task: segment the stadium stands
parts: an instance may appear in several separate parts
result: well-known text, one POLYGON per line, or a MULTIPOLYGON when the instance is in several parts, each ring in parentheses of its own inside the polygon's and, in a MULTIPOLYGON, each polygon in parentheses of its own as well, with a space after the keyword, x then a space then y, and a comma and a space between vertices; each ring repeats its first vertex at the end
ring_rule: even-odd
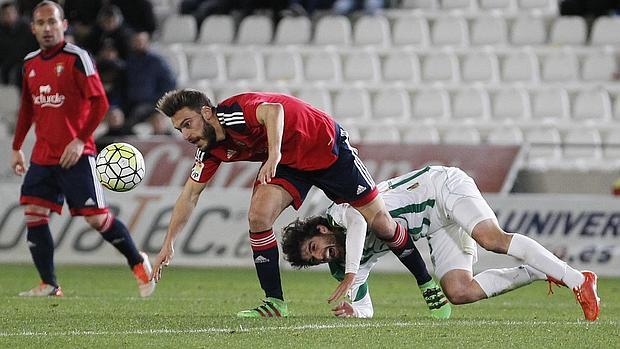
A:
MULTIPOLYGON (((276 25, 264 14, 251 15, 238 22, 233 15, 210 15, 198 30, 193 17, 178 15, 171 1, 158 1, 154 4, 162 26, 154 46, 171 64, 181 86, 199 86, 219 98, 249 89, 264 91, 288 91, 333 114, 337 120, 356 126, 359 141, 452 142, 514 144, 522 141, 532 143, 528 164, 536 167, 570 163, 588 156, 618 164, 620 121, 620 35, 620 17, 600 17, 594 21, 590 30, 582 17, 560 17, 556 0, 402 0, 399 8, 388 9, 380 16, 346 16, 285 17, 276 25), (368 128, 376 120, 395 129, 400 136, 383 137, 368 128), (575 152, 578 143, 593 143, 586 153, 575 152), (415 132, 418 126, 425 132, 415 132)), ((17 109, 15 88, 0 86, 1 116, 9 126, 17 109)))

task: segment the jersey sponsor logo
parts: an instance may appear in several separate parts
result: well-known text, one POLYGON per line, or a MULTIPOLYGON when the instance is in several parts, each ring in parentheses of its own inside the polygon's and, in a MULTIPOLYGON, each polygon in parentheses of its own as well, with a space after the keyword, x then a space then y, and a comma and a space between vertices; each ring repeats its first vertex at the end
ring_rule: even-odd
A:
POLYGON ((364 192, 364 191, 368 188, 360 185, 358 185, 357 189, 357 193, 356 191, 357 195, 358 195, 364 192))
POLYGON ((254 263, 257 264, 261 264, 270 262, 270 259, 267 258, 261 255, 259 255, 254 259, 254 263))
POLYGON ((36 73, 34 69, 32 69, 29 74, 28 77, 28 78, 32 78, 36 76, 36 73))
POLYGON ((39 86, 39 93, 42 94, 46 94, 51 93, 51 86, 49 85, 43 85, 39 86))
POLYGON ((204 165, 202 162, 195 162, 191 172, 191 178, 196 181, 198 181, 200 178, 204 165))
POLYGON ((58 93, 52 94, 51 95, 52 89, 50 85, 40 85, 39 88, 39 95, 32 95, 34 105, 37 105, 43 107, 48 107, 57 108, 63 105, 65 100, 65 96, 58 93))

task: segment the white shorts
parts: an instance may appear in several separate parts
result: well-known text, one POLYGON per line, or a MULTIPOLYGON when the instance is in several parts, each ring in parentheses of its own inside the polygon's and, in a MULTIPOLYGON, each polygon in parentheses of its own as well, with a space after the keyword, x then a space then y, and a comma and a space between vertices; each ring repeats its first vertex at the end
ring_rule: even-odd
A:
POLYGON ((458 168, 432 167, 433 170, 431 174, 439 203, 438 207, 443 209, 442 215, 444 220, 442 225, 428 235, 428 241, 431 251, 431 258, 437 278, 441 279, 448 271, 456 269, 466 270, 472 272, 472 266, 477 260, 477 244, 471 237, 474 227, 482 221, 489 219, 497 220, 495 214, 481 194, 472 178, 458 168))
POLYGON ((467 237, 471 239, 460 227, 455 224, 433 233, 428 239, 431 255, 431 259, 434 269, 434 273, 439 281, 449 271, 457 269, 464 270, 472 272, 472 267, 477 259, 477 253, 475 249, 476 244, 472 240, 474 249, 465 250, 462 246, 463 238, 467 237))

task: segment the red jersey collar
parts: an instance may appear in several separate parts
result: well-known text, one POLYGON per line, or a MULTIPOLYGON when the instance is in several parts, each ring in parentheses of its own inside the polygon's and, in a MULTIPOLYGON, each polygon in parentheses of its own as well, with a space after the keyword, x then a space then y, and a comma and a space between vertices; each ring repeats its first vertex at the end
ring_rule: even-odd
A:
POLYGON ((56 55, 56 54, 60 52, 65 45, 66 44, 64 40, 55 46, 51 48, 47 49, 41 51, 41 55, 43 59, 49 59, 56 55))

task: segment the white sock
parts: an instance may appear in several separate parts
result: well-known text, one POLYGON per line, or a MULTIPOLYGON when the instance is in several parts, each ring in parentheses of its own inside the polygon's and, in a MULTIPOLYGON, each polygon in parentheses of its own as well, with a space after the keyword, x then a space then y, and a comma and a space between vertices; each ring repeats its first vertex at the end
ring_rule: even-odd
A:
POLYGON ((565 262, 561 260, 554 255, 537 242, 529 237, 519 234, 514 234, 511 241, 507 254, 519 259, 539 271, 558 280, 562 280, 566 285, 572 289, 582 284, 585 279, 582 273, 572 268, 565 262))
POLYGON ((537 271, 534 273, 530 273, 530 270, 536 270, 526 265, 522 265, 518 267, 498 269, 488 269, 474 276, 474 280, 478 283, 488 298, 493 297, 529 284, 537 280, 544 279, 547 277, 542 273, 537 271))

